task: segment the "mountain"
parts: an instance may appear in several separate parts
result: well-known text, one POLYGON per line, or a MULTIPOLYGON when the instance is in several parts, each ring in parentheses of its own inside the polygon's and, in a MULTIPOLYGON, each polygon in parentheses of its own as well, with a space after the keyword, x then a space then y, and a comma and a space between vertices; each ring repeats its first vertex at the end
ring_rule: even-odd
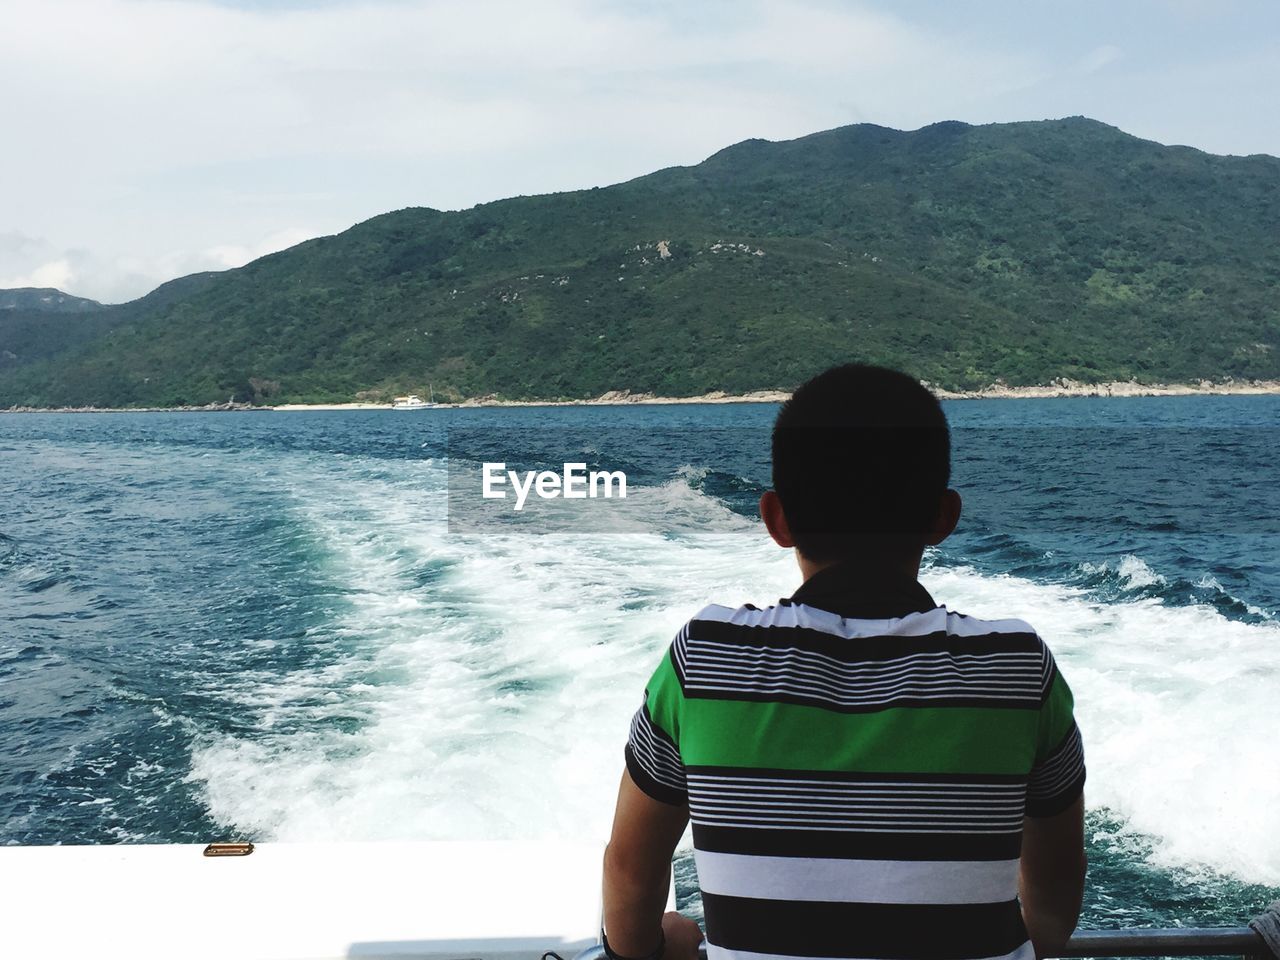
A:
POLYGON ((16 288, 0 290, 0 312, 9 311, 24 311, 54 313, 82 313, 100 310, 103 306, 95 301, 72 296, 51 288, 16 288))
POLYGON ((16 288, 0 290, 0 384, 7 371, 20 365, 50 359, 96 337, 109 328, 109 309, 95 301, 72 296, 52 288, 16 288))
POLYGON ((131 304, 103 309, 109 324, 54 354, 0 369, 0 404, 166 405, 226 400, 336 400, 422 390, 431 383, 437 397, 570 398, 623 389, 673 395, 790 387, 833 362, 855 359, 892 364, 945 387, 1046 383, 1051 379, 1168 381, 1280 378, 1280 160, 1269 156, 1227 157, 1153 143, 1085 118, 979 126, 946 121, 911 132, 857 124, 785 142, 744 141, 692 167, 676 167, 607 188, 503 200, 456 213, 417 208, 393 212, 226 272, 178 280, 131 304))

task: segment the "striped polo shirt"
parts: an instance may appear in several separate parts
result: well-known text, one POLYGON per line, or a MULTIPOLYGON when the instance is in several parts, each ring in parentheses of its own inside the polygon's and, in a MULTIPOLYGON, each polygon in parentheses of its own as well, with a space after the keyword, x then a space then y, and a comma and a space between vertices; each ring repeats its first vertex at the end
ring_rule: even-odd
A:
POLYGON ((1043 640, 1021 620, 981 620, 939 608, 916 580, 870 582, 852 568, 836 566, 812 576, 793 597, 769 608, 708 606, 682 628, 647 686, 625 750, 630 777, 653 799, 689 808, 710 960, 755 960, 768 957, 871 958, 1003 958, 1033 960, 1016 895, 1023 816, 1049 816, 1067 809, 1082 793, 1085 771, 1071 693, 1043 640))

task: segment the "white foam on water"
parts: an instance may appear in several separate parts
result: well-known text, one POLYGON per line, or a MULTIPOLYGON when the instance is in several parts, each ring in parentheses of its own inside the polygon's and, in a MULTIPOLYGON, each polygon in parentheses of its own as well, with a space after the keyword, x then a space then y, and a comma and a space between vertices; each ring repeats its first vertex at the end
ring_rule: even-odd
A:
MULTIPOLYGON (((630 717, 639 704, 643 686, 681 623, 710 600, 769 602, 791 590, 798 578, 791 556, 760 537, 730 533, 670 539, 657 534, 457 536, 399 481, 366 480, 354 485, 340 480, 299 487, 300 511, 331 552, 330 562, 353 592, 331 630, 365 650, 286 676, 242 676, 230 696, 257 721, 252 736, 204 736, 193 754, 193 775, 214 818, 264 840, 429 838, 475 839, 607 837, 630 717), (354 729, 324 723, 337 716, 359 719, 354 729), (423 586, 413 579, 425 566, 434 573, 423 586)), ((692 528, 742 522, 720 504, 678 483, 643 492, 636 502, 692 528)))
MULTIPOLYGON (((1126 554, 1114 566, 1114 571, 1124 582, 1127 589, 1139 589, 1143 587, 1167 583, 1167 579, 1149 566, 1143 559, 1132 554, 1126 554)), ((1079 569, 1086 574, 1104 574, 1113 569, 1113 565, 1105 561, 1096 563, 1087 561, 1079 565, 1079 569)))
POLYGON ((1118 603, 1098 603, 1077 589, 1005 576, 982 576, 970 569, 933 567, 921 577, 939 602, 975 616, 1013 616, 1028 620, 1048 642, 1076 696, 1076 712, 1084 735, 1089 772, 1085 795, 1090 808, 1108 807, 1129 829, 1153 838, 1152 862, 1161 867, 1214 868, 1250 882, 1280 885, 1280 832, 1276 829, 1280 800, 1280 766, 1274 758, 1274 736, 1280 725, 1280 625, 1237 623, 1206 606, 1167 606, 1155 599, 1118 603))
POLYGON ((1132 554, 1128 554, 1121 558, 1116 571, 1127 583, 1130 588, 1136 588, 1167 583, 1166 578, 1156 572, 1142 559, 1132 554))
MULTIPOLYGON (((657 534, 450 536, 443 522, 436 469, 423 465, 411 483, 392 475, 307 477, 297 483, 298 514, 326 547, 330 564, 351 591, 321 642, 338 642, 348 652, 287 676, 244 676, 233 693, 256 728, 250 736, 204 736, 193 753, 193 774, 215 819, 262 840, 606 838, 629 724, 646 680, 681 623, 707 602, 768 604, 791 592, 800 580, 791 555, 773 545, 763 532, 661 536, 657 534)), ((1074 588, 932 565, 922 577, 939 602, 976 616, 1027 618, 1049 642, 1075 692, 1088 752, 1090 807, 1108 807, 1133 831, 1154 838, 1152 858, 1159 867, 1208 866, 1250 881, 1280 884, 1280 774, 1271 751, 1280 716, 1277 690, 1280 625, 1235 623, 1206 607, 1168 607, 1155 600, 1105 604, 1074 588)), ((716 501, 677 482, 649 494, 655 510, 682 512, 693 529, 736 520, 716 501)), ((1141 561, 1134 557, 1126 577, 1141 578, 1141 561)))

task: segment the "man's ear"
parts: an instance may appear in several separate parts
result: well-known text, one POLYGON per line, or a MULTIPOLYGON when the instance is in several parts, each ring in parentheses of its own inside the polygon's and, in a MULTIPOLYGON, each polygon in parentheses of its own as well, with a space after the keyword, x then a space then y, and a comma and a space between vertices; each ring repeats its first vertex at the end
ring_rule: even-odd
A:
POLYGON ((938 511, 933 528, 926 539, 926 545, 935 546, 947 539, 955 529, 959 521, 962 510, 962 501, 959 493, 952 489, 947 489, 940 499, 938 511))
POLYGON ((780 546, 786 548, 791 548, 795 546, 782 506, 780 499, 775 491, 770 490, 763 493, 760 499, 759 508, 761 517, 772 539, 780 546))

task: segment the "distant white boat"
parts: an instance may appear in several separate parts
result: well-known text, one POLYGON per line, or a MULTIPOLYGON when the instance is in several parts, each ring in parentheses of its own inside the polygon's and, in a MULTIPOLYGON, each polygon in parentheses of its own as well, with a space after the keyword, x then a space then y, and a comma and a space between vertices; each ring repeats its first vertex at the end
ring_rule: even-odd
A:
POLYGON ((393 398, 392 409, 403 410, 413 410, 430 408, 437 406, 433 399, 430 401, 425 401, 416 395, 410 395, 393 398))

